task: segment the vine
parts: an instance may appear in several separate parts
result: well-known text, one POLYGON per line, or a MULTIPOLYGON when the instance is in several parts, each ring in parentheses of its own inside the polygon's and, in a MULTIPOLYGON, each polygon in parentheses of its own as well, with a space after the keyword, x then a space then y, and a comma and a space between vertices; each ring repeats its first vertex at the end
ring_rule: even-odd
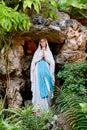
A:
POLYGON ((3 109, 6 103, 7 95, 7 94, 10 84, 10 73, 9 60, 9 55, 8 57, 10 46, 12 43, 12 37, 13 39, 12 34, 10 34, 8 40, 7 38, 7 43, 5 38, 3 39, 5 44, 5 50, 4 59, 5 63, 6 75, 6 91, 5 96, 3 102, 3 109), (8 41, 9 44, 7 44, 8 41))

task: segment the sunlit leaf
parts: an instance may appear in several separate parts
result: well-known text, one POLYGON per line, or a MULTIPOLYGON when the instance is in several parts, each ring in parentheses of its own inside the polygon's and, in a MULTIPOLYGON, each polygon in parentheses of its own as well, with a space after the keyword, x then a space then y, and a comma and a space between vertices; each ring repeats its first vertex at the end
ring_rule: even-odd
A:
POLYGON ((27 7, 31 8, 32 4, 32 1, 28 0, 24 0, 23 7, 24 11, 27 7))
POLYGON ((29 24, 27 23, 30 23, 29 18, 26 14, 19 12, 18 12, 13 9, 9 7, 6 7, 5 4, 0 4, 0 24, 4 30, 8 32, 9 31, 12 29, 18 30, 17 29, 19 28, 21 30, 25 29, 26 31, 29 27, 28 28, 29 24))

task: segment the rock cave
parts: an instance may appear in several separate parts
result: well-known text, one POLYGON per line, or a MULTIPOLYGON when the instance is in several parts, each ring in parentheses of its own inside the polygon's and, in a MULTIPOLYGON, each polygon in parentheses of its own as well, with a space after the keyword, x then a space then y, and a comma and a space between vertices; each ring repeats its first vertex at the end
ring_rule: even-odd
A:
MULTIPOLYGON (((30 81, 30 66, 31 60, 36 49, 38 45, 39 39, 45 37, 43 38, 47 38, 49 45, 54 57, 56 66, 56 73, 58 72, 59 66, 61 66, 63 64, 73 62, 85 61, 86 57, 85 50, 86 52, 87 32, 87 31, 85 27, 83 26, 77 21, 73 19, 70 19, 66 14, 65 18, 67 19, 53 20, 50 18, 45 18, 41 16, 36 17, 32 19, 31 24, 30 30, 29 32, 25 32, 18 34, 14 37, 12 46, 11 46, 8 54, 9 60, 9 65, 10 83, 9 88, 7 94, 7 103, 6 103, 9 107, 16 108, 22 105, 23 105, 26 100, 29 104, 33 96, 32 95, 30 81)), ((3 98, 4 97, 6 90, 6 70, 4 62, 5 59, 4 59, 3 55, 5 51, 4 46, 1 51, 0 59, 0 86, 1 84, 0 96, 1 94, 3 98)))

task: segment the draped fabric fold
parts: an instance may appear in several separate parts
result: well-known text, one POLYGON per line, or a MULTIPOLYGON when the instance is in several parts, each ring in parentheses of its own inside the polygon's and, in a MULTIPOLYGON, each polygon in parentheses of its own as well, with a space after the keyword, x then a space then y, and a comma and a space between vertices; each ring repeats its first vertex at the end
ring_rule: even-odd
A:
POLYGON ((48 92, 47 85, 46 81, 47 81, 50 87, 50 91, 53 92, 54 90, 54 86, 52 81, 52 77, 51 76, 48 68, 45 60, 43 58, 42 60, 38 62, 38 80, 39 84, 40 92, 41 97, 44 98, 48 97, 48 92))

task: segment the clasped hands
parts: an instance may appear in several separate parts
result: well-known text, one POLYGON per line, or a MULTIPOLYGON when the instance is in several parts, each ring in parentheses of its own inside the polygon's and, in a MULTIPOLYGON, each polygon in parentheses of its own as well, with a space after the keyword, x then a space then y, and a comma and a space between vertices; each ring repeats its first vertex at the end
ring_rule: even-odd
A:
POLYGON ((44 58, 46 57, 44 52, 45 50, 43 47, 42 52, 42 58, 46 59, 44 58))

